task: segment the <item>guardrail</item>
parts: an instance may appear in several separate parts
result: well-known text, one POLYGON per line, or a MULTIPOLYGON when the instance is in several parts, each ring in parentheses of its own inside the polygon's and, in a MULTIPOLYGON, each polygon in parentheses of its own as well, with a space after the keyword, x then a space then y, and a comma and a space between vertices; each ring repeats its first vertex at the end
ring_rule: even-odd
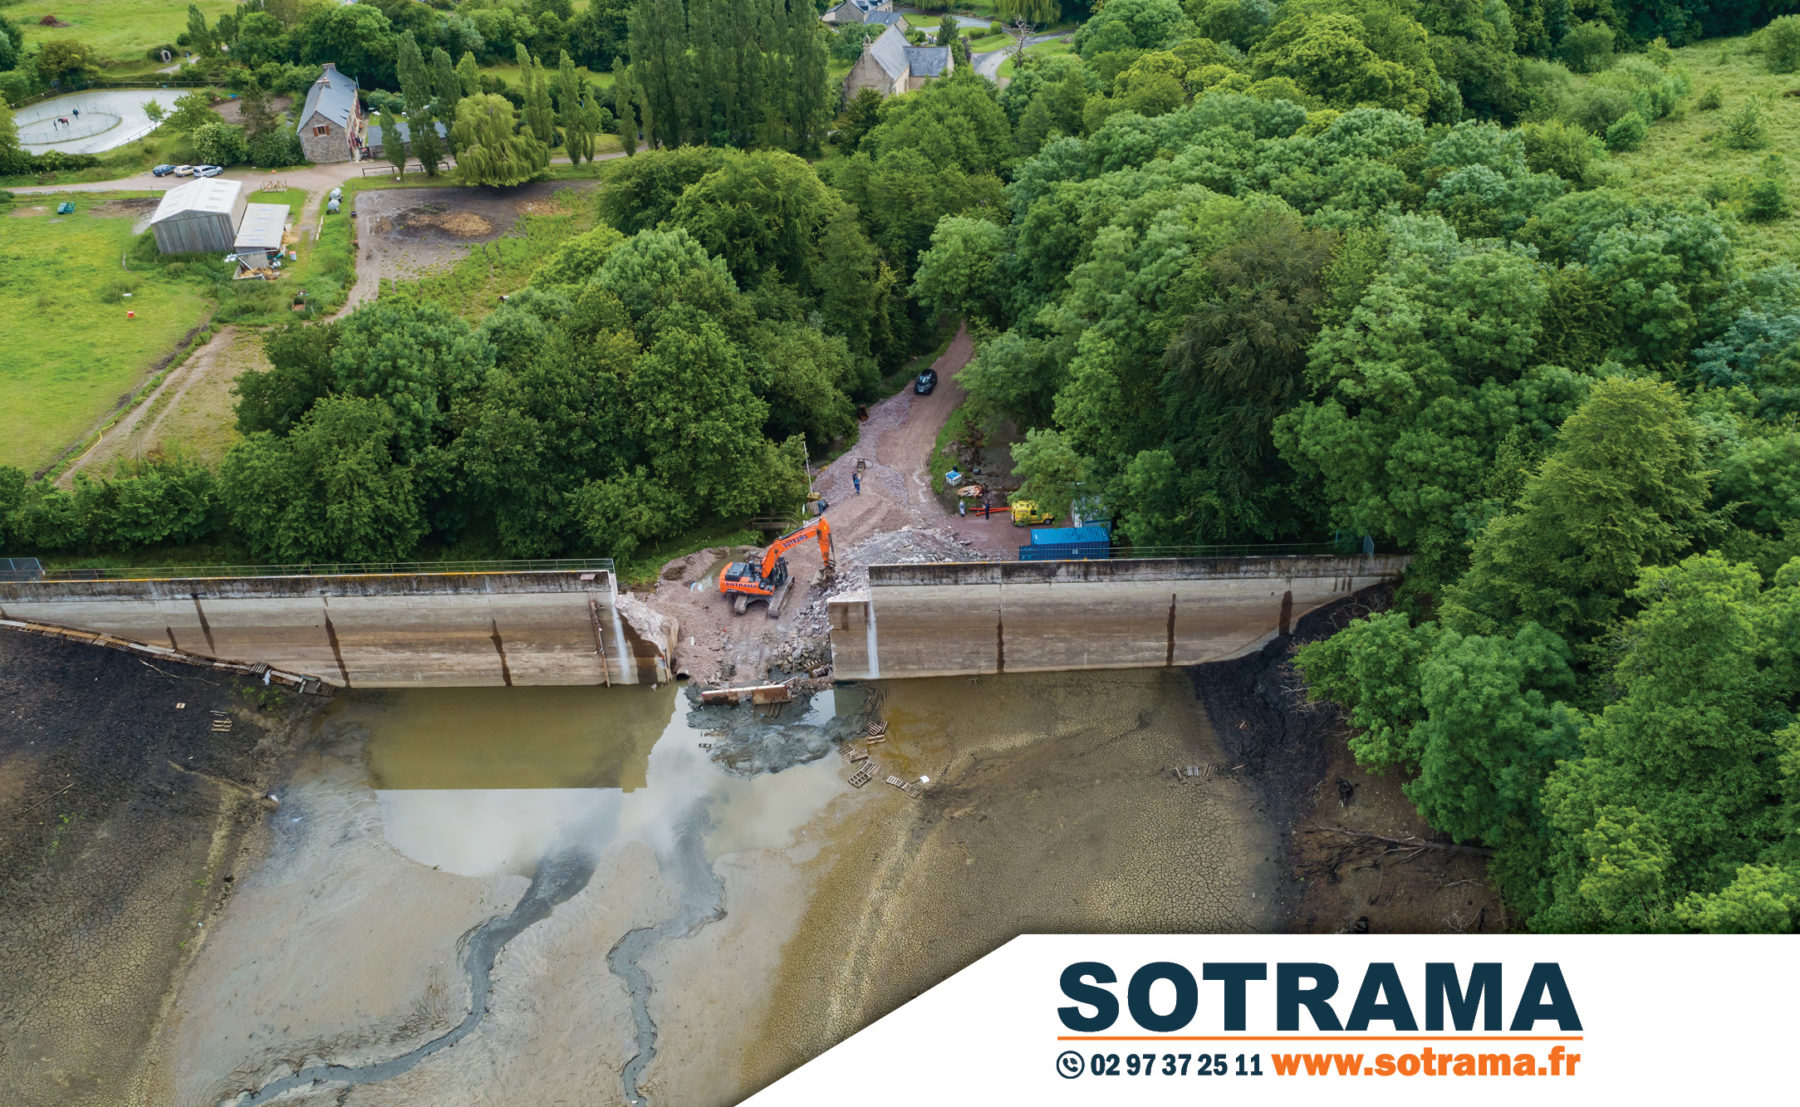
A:
POLYGON ((1363 556, 1361 544, 1346 545, 1341 543, 1318 543, 1203 545, 1175 546, 1130 546, 1115 544, 1111 547, 1111 557, 1117 559, 1140 559, 1218 557, 1343 556, 1363 556))
POLYGON ((614 560, 609 558, 584 559, 476 560, 417 562, 310 563, 287 565, 217 565, 45 570, 36 576, 11 579, 50 582, 100 580, 117 580, 349 575, 433 575, 491 573, 614 571, 614 560))

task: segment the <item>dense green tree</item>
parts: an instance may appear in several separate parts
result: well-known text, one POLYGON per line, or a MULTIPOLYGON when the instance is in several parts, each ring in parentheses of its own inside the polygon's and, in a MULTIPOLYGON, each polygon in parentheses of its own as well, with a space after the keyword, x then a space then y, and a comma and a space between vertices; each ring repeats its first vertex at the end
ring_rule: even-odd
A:
POLYGON ((384 299, 368 304, 347 316, 337 325, 336 342, 332 352, 333 391, 384 400, 396 445, 410 457, 425 452, 447 426, 457 400, 475 388, 496 357, 493 345, 479 332, 472 331, 467 322, 437 304, 404 298, 384 299))
POLYGON ((1560 428, 1554 451, 1527 481, 1516 509, 1490 522, 1476 542, 1470 572, 1446 598, 1445 622, 1483 632, 1506 631, 1528 620, 1558 633, 1591 636, 1610 622, 1644 567, 1668 562, 1692 544, 1705 531, 1708 476, 1699 456, 1699 431, 1672 386, 1651 381, 1616 378, 1598 381, 1585 401, 1560 428))
POLYGON ((1464 513, 1485 482, 1499 442, 1516 428, 1544 440, 1581 397, 1582 381, 1566 370, 1535 362, 1547 291, 1532 259, 1520 251, 1459 242, 1441 223, 1397 223, 1386 271, 1376 278, 1346 323, 1326 328, 1310 351, 1309 378, 1319 396, 1276 418, 1275 438, 1284 459, 1322 483, 1333 522, 1344 529, 1382 536, 1455 558, 1472 526, 1486 520, 1464 513))
POLYGON ((1282 7, 1280 18, 1250 53, 1257 77, 1285 77, 1333 107, 1377 106, 1422 115, 1431 104, 1439 79, 1428 48, 1428 35, 1424 28, 1386 0, 1359 0, 1355 4, 1300 0, 1282 7))
POLYGON ((987 219, 947 215, 932 233, 931 248, 921 255, 911 294, 925 307, 951 316, 964 316, 996 325, 1002 323, 1001 298, 1006 282, 1005 265, 1009 250, 1005 230, 987 219))
POLYGON ((407 144, 403 139, 398 118, 391 110, 384 109, 377 115, 383 138, 383 150, 387 158, 394 167, 396 175, 402 174, 408 161, 407 144))
POLYGON ((1081 27, 1070 42, 1074 50, 1084 57, 1093 57, 1104 53, 1134 49, 1159 49, 1194 33, 1192 24, 1175 0, 1111 0, 1081 27))
POLYGON ((392 411, 379 399, 335 395, 319 401, 285 439, 261 431, 233 448, 221 467, 222 496, 235 533, 258 559, 278 563, 399 560, 410 556, 426 530, 413 471, 396 458, 398 431, 392 411))
POLYGON ((220 116, 212 110, 210 95, 202 89, 182 94, 174 100, 174 110, 168 113, 162 124, 162 128, 176 134, 192 134, 204 127, 221 121, 220 116))
POLYGON ((667 326, 635 364, 627 388, 634 426, 650 457, 652 472, 681 482, 705 515, 743 516, 778 501, 785 469, 790 477, 792 466, 759 434, 769 408, 751 392, 742 355, 717 323, 693 311, 675 325, 667 326))
POLYGON ((443 47, 435 47, 432 52, 430 67, 430 85, 432 94, 433 112, 435 118, 452 120, 456 119, 456 109, 463 95, 461 82, 456 73, 448 52, 443 47))
POLYGON ((840 202, 821 182, 811 166, 796 156, 778 151, 726 152, 717 167, 684 188, 665 223, 685 230, 709 253, 723 260, 740 286, 749 287, 771 276, 810 292, 815 287, 813 270, 820 237, 840 202))
POLYGON ((1754 568, 1699 555, 1672 567, 1648 569, 1631 596, 1643 608, 1621 635, 1623 650, 1611 676, 1621 692, 1583 731, 1581 757, 1560 764, 1545 784, 1544 808, 1558 837, 1548 855, 1543 907, 1533 924, 1545 929, 1660 930, 1680 925, 1675 907, 1690 894, 1720 892, 1789 830, 1782 808, 1768 801, 1782 792, 1781 767, 1794 756, 1795 729, 1785 725, 1797 675, 1791 641, 1795 612, 1796 567, 1783 571, 1766 593, 1754 568))
POLYGON ((359 3, 344 5, 320 5, 309 8, 303 25, 295 39, 302 44, 301 60, 315 64, 334 62, 339 70, 355 78, 365 87, 394 88, 398 50, 397 37, 389 18, 373 5, 359 3))
POLYGON ((240 164, 248 158, 248 147, 243 129, 220 120, 206 125, 193 132, 191 137, 196 153, 204 163, 226 166, 240 164))
POLYGON ((608 185, 599 195, 601 217, 627 235, 652 228, 670 217, 685 190, 724 164, 724 152, 713 148, 690 147, 673 150, 649 152, 613 169, 608 185))
POLYGON ((1459 841, 1532 844, 1545 832, 1539 800, 1543 782, 1557 762, 1578 752, 1579 715, 1556 698, 1574 690, 1570 648, 1555 634, 1527 621, 1509 637, 1464 636, 1449 631, 1436 640, 1418 668, 1422 717, 1406 742, 1415 751, 1421 771, 1403 789, 1431 825, 1459 841))
POLYGON ((616 295, 635 325, 645 326, 652 314, 674 303, 681 293, 684 278, 695 272, 709 273, 729 289, 734 287, 728 269, 685 230, 678 228, 668 231, 650 230, 637 233, 611 251, 591 280, 616 295))
POLYGON ((1200 478, 1189 488, 1190 500, 1205 498, 1220 519, 1210 533, 1183 535, 1181 539, 1255 533, 1267 537, 1294 531, 1304 518, 1303 505, 1293 493, 1293 473, 1277 459, 1271 430, 1276 418, 1302 399, 1308 347, 1319 329, 1316 314, 1324 299, 1323 276, 1338 241, 1330 232, 1307 231, 1290 212, 1270 212, 1247 234, 1219 250, 1205 262, 1214 292, 1183 323, 1164 350, 1165 375, 1161 383, 1171 427, 1182 428, 1172 454, 1181 469, 1200 478))

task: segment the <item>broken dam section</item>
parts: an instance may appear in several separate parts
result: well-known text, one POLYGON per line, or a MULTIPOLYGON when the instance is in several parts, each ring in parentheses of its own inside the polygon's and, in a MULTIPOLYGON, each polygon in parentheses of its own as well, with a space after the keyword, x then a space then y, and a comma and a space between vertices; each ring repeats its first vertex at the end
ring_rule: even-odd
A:
POLYGON ((1305 614, 1366 588, 1400 578, 1410 559, 1396 556, 1287 556, 871 565, 868 587, 832 597, 828 605, 834 675, 839 679, 911 678, 1020 672, 1184 666, 1244 657, 1283 635, 1305 614))
POLYGON ((670 680, 669 647, 679 631, 675 621, 618 592, 613 570, 595 564, 572 569, 487 569, 475 571, 260 572, 256 575, 121 576, 115 579, 48 579, 0 582, 0 625, 76 637, 175 660, 228 662, 347 688, 651 684, 670 680))

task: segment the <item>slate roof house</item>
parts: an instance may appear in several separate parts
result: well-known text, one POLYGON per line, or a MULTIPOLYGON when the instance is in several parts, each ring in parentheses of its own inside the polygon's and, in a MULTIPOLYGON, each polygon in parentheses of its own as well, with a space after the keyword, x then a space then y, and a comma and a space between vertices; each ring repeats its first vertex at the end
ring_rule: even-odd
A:
POLYGON ((835 27, 856 23, 877 22, 889 22, 889 20, 876 20, 869 17, 879 14, 894 16, 892 0, 845 0, 826 11, 820 18, 824 22, 835 27))
POLYGON ((366 117, 362 108, 355 79, 339 72, 333 63, 324 63, 321 75, 310 88, 298 118, 297 129, 303 150, 310 161, 319 163, 361 160, 366 150, 366 117))
MULTIPOLYGON (((371 157, 387 157, 384 139, 384 129, 378 124, 371 124, 366 127, 366 147, 371 157)), ((410 123, 403 120, 396 120, 396 128, 400 139, 404 147, 409 154, 412 140, 410 123)), ((442 121, 434 121, 433 126, 443 144, 448 142, 448 130, 442 121)))
POLYGON ((909 44, 899 30, 890 26, 875 40, 865 45, 864 51, 845 79, 844 92, 846 99, 853 98, 862 88, 873 88, 884 97, 919 89, 929 80, 949 74, 955 68, 950 46, 915 47, 909 44))

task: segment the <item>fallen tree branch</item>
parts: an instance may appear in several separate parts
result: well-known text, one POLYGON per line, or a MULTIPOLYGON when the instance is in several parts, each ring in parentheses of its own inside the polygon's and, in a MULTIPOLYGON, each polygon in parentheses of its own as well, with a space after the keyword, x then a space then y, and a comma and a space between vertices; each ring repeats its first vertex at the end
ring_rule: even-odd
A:
POLYGON ((1486 858, 1493 856, 1494 851, 1490 848, 1429 841, 1414 836, 1398 839, 1372 833, 1317 825, 1301 828, 1314 832, 1334 834, 1362 841, 1377 842, 1398 850, 1432 850, 1464 854, 1486 858))

